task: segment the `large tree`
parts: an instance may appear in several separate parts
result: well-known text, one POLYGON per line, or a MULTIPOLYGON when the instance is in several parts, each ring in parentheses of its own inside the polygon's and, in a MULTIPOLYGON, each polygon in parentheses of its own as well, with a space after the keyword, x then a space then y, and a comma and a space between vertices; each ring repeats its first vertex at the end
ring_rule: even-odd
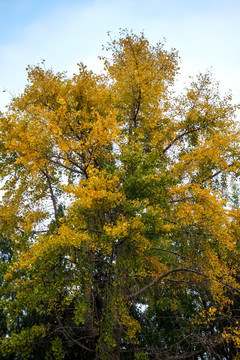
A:
POLYGON ((28 68, 28 84, 21 95, 13 99, 7 112, 1 115, 0 130, 1 176, 4 192, 0 215, 0 232, 12 251, 7 265, 1 266, 1 294, 4 324, 0 349, 3 359, 36 359, 40 351, 41 359, 187 359, 234 359, 240 345, 239 306, 240 301, 239 254, 240 215, 236 194, 240 155, 239 138, 234 115, 236 107, 231 104, 231 96, 220 97, 217 83, 213 81, 209 73, 199 75, 179 97, 173 93, 174 80, 178 71, 178 55, 175 50, 166 51, 161 43, 152 47, 143 34, 139 36, 123 31, 118 40, 111 41, 105 49, 111 52, 110 59, 104 57, 105 75, 99 76, 88 70, 83 64, 79 64, 79 73, 71 77, 45 69, 44 64, 28 68), (235 191, 229 191, 232 181, 235 191))

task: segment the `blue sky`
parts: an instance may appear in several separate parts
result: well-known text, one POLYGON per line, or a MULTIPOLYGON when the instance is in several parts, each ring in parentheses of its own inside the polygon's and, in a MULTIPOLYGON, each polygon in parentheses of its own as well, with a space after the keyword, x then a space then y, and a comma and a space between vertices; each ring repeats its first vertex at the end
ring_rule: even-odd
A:
POLYGON ((0 90, 7 89, 7 93, 0 93, 0 109, 4 111, 4 106, 9 102, 12 94, 17 94, 22 91, 26 83, 26 73, 25 69, 28 64, 36 64, 45 58, 47 67, 51 67, 57 71, 67 70, 71 73, 76 70, 76 64, 82 61, 94 70, 101 71, 101 64, 97 57, 102 54, 101 46, 107 42, 107 31, 111 31, 113 37, 118 36, 119 28, 128 28, 137 33, 143 30, 153 44, 165 37, 167 50, 173 47, 177 49, 181 58, 181 76, 179 82, 181 86, 188 80, 188 76, 211 69, 214 76, 220 83, 222 92, 232 89, 234 102, 240 102, 240 0, 234 0, 106 0, 0 0, 0 90))

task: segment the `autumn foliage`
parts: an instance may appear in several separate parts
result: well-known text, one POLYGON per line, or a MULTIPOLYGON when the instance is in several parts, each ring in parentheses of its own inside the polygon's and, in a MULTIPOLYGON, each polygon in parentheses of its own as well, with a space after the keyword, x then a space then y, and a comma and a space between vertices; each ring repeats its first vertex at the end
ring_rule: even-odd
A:
POLYGON ((106 48, 110 55, 104 59, 105 75, 97 75, 79 63, 79 73, 71 77, 45 69, 44 64, 28 68, 28 84, 21 95, 13 99, 6 113, 0 116, 0 174, 4 192, 0 215, 1 250, 0 257, 1 306, 0 323, 1 334, 0 359, 134 359, 138 360, 155 359, 178 360, 189 359, 237 359, 240 346, 239 308, 240 304, 239 252, 240 218, 237 193, 240 157, 239 134, 230 95, 220 97, 218 86, 209 73, 198 75, 179 97, 173 91, 174 80, 178 72, 178 53, 174 50, 166 51, 161 43, 152 47, 143 34, 138 36, 123 30, 118 40, 111 41, 106 48))

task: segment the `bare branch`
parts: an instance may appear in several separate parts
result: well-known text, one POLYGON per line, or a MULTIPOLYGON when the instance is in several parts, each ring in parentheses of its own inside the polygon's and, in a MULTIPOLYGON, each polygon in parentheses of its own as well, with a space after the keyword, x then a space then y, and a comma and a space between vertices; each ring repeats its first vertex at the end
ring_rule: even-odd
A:
POLYGON ((79 174, 83 175, 82 174, 82 171, 80 171, 76 169, 65 165, 59 161, 55 160, 54 161, 51 157, 50 162, 52 162, 54 164, 64 168, 69 171, 72 172, 79 174))
POLYGON ((200 127, 198 127, 198 128, 190 130, 185 131, 185 132, 180 134, 172 140, 172 142, 163 149, 163 153, 164 153, 174 145, 174 143, 186 135, 191 134, 189 133, 193 133, 200 130, 200 127))
POLYGON ((174 251, 166 249, 158 248, 151 248, 151 250, 155 250, 169 253, 177 256, 181 258, 186 260, 189 259, 189 258, 174 251))
POLYGON ((51 179, 49 173, 47 171, 41 170, 41 171, 44 175, 46 177, 50 192, 52 202, 54 210, 55 219, 58 220, 58 213, 56 197, 55 197, 52 185, 51 179))
POLYGON ((173 273, 178 272, 187 272, 194 273, 200 275, 204 277, 208 277, 203 272, 193 269, 181 267, 180 268, 172 269, 161 275, 152 281, 152 282, 145 286, 141 289, 133 294, 129 296, 129 299, 132 299, 140 295, 150 288, 158 283, 159 281, 173 273))

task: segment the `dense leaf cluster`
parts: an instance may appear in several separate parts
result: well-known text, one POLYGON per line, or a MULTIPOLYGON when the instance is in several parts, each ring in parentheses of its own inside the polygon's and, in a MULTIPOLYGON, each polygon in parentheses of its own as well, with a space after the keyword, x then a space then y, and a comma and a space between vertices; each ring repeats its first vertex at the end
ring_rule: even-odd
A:
POLYGON ((209 73, 199 75, 179 97, 173 93, 174 80, 178 72, 178 53, 174 50, 166 51, 161 43, 151 47, 143 33, 139 36, 123 30, 118 40, 111 41, 105 49, 111 53, 110 59, 104 58, 105 74, 98 76, 79 63, 79 73, 71 77, 45 69, 44 64, 28 68, 28 84, 21 95, 13 99, 7 112, 0 117, 0 175, 4 191, 0 214, 0 268, 1 298, 0 329, 1 333, 0 359, 34 359, 143 360, 238 359, 240 344, 239 308, 240 304, 239 258, 240 213, 238 207, 238 182, 240 157, 239 136, 234 115, 236 107, 232 105, 230 94, 221 99, 217 83, 212 80, 209 73))

